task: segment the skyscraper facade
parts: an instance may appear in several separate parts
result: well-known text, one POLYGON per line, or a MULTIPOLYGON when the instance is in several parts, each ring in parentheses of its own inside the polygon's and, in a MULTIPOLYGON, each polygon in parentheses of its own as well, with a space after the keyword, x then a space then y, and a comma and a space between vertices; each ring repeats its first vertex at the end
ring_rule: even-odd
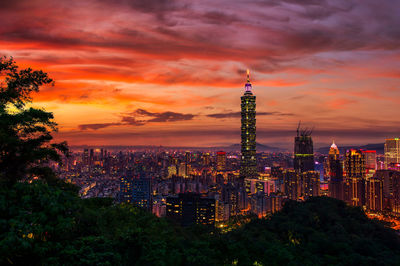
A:
POLYGON ((390 167, 396 164, 400 164, 400 139, 398 138, 395 138, 391 139, 386 139, 384 147, 385 165, 386 170, 392 168, 390 167))
POLYGON ((217 171, 225 171, 226 169, 226 152, 222 151, 218 151, 220 152, 217 152, 216 157, 217 155, 217 171))
POLYGON ((334 141, 332 145, 329 152, 327 164, 328 164, 327 170, 329 179, 329 193, 330 197, 336 198, 342 200, 344 200, 343 193, 343 164, 341 160, 340 159, 340 153, 338 148, 334 141))
POLYGON ((357 150, 351 149, 346 152, 345 161, 346 182, 345 186, 348 186, 344 189, 348 192, 347 195, 346 201, 354 206, 363 206, 365 203, 365 176, 366 172, 365 163, 365 153, 361 150, 357 150))
POLYGON ((313 146, 313 142, 311 136, 312 131, 307 129, 301 130, 299 125, 297 132, 297 136, 295 137, 294 158, 294 168, 296 172, 300 173, 308 171, 314 171, 314 161, 313 146))
POLYGON ((249 178, 257 176, 256 147, 256 96, 252 92, 252 86, 250 82, 249 76, 249 72, 247 72, 247 82, 245 85, 245 91, 243 96, 241 96, 241 163, 240 174, 241 178, 249 178))

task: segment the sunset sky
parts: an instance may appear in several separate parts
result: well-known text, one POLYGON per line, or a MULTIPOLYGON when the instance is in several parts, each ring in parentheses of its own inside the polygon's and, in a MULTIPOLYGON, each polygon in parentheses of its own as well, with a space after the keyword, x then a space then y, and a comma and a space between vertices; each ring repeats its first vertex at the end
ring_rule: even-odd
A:
POLYGON ((243 93, 247 67, 250 71, 254 93, 257 97, 257 142, 280 147, 292 147, 294 135, 299 119, 308 127, 314 127, 314 144, 329 145, 333 138, 338 145, 353 144, 383 143, 385 137, 399 137, 400 130, 400 0, 280 0, 246 1, 220 0, 216 1, 118 0, 59 1, 45 0, 0 0, 0 55, 12 56, 21 67, 30 67, 48 72, 55 81, 54 87, 44 87, 34 98, 34 104, 53 112, 59 125, 58 140, 67 140, 70 145, 137 145, 204 146, 229 145, 240 142, 240 97, 243 93))

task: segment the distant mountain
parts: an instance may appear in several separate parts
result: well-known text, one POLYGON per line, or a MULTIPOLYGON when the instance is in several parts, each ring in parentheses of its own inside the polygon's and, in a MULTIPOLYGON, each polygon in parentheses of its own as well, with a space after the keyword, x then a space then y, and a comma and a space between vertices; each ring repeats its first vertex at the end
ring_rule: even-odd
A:
MULTIPOLYGON (((94 149, 99 148, 103 148, 108 150, 112 150, 116 151, 121 150, 131 150, 129 149, 138 150, 161 150, 165 149, 178 150, 186 150, 209 151, 216 151, 220 150, 227 151, 240 151, 241 147, 241 144, 234 144, 227 146, 215 146, 205 147, 175 146, 177 147, 171 146, 160 146, 144 145, 124 146, 120 145, 110 146, 88 146, 84 145, 76 146, 70 146, 74 150, 82 150, 86 148, 90 148, 94 149)), ((281 152, 286 150, 280 148, 266 145, 258 143, 256 143, 256 148, 258 152, 264 151, 273 152, 281 152)))
MULTIPOLYGON (((350 146, 338 146, 340 153, 344 153, 349 149, 354 149, 373 150, 377 150, 375 151, 379 154, 383 154, 384 152, 384 145, 383 143, 380 143, 376 144, 369 144, 361 146, 356 145, 350 146)), ((328 154, 329 152, 330 146, 326 147, 322 147, 318 149, 317 148, 317 152, 324 154, 328 154)))

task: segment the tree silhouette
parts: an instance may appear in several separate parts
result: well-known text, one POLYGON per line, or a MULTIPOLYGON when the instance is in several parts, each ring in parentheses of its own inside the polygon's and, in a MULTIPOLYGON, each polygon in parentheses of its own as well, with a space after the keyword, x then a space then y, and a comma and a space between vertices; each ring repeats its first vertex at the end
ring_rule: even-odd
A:
POLYGON ((51 132, 57 131, 57 125, 53 120, 53 114, 42 109, 27 106, 32 100, 32 92, 38 92, 40 87, 44 85, 53 85, 53 81, 47 74, 40 70, 33 70, 30 68, 20 69, 12 58, 2 57, 0 59, 0 181, 7 186, 11 186, 20 180, 42 179, 48 182, 56 182, 55 175, 46 164, 51 160, 60 161, 60 153, 67 153, 67 148, 66 143, 51 143, 53 138, 51 132))

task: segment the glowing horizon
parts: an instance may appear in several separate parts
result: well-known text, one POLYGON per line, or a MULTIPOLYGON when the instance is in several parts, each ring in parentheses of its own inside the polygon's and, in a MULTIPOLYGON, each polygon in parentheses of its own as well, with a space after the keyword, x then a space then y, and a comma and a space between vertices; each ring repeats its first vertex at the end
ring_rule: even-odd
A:
POLYGON ((0 9, 2 20, 0 27, 0 55, 13 56, 19 66, 45 70, 55 81, 55 86, 42 88, 41 92, 34 96, 34 104, 54 113, 55 119, 59 126, 58 140, 67 140, 70 145, 121 145, 218 146, 240 143, 240 100, 248 71, 252 72, 253 93, 257 96, 257 142, 274 146, 291 147, 299 119, 316 128, 313 135, 314 143, 330 145, 333 138, 339 146, 351 144, 383 143, 385 138, 399 137, 400 70, 400 3, 365 0, 362 4, 354 0, 305 1, 275 0, 260 2, 204 1, 200 2, 155 0, 149 1, 102 0, 78 1, 21 0, 6 2, 0 9))

